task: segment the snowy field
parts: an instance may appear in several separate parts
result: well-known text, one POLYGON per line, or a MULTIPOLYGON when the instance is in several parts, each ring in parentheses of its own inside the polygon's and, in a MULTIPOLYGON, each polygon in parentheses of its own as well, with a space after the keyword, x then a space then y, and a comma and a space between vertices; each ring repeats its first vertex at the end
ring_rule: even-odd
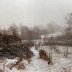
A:
POLYGON ((71 46, 69 49, 70 55, 69 53, 68 58, 64 58, 63 55, 65 50, 64 47, 58 46, 60 47, 56 47, 58 48, 60 52, 58 54, 53 48, 52 51, 48 45, 48 47, 46 46, 42 46, 38 48, 38 50, 35 49, 35 47, 33 47, 30 49, 33 53, 35 55, 31 58, 31 62, 29 64, 28 61, 24 60, 23 59, 22 64, 23 64, 25 65, 25 69, 19 69, 19 70, 15 67, 13 67, 10 71, 9 64, 15 64, 13 63, 17 62, 17 58, 13 59, 10 59, 0 60, 0 69, 4 71, 0 71, 1 72, 72 72, 72 53, 71 55, 72 51, 72 50, 71 46), (53 65, 48 65, 48 62, 39 58, 39 50, 45 50, 47 54, 48 55, 51 51, 52 53, 52 59, 53 65))

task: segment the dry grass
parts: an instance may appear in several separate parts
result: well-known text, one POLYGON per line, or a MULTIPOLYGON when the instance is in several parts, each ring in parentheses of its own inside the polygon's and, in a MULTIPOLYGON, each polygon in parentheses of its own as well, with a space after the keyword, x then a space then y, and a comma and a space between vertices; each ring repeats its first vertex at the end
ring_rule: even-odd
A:
POLYGON ((0 72, 4 72, 1 68, 0 71, 0 72))
POLYGON ((17 70, 24 69, 25 69, 25 66, 23 62, 19 60, 15 63, 11 63, 6 66, 11 70, 14 66, 17 70))
POLYGON ((40 50, 39 53, 40 58, 44 60, 48 61, 48 57, 45 51, 44 50, 40 50))
POLYGON ((13 67, 13 65, 17 70, 24 69, 25 69, 25 65, 22 63, 20 63, 14 66, 15 65, 12 63, 6 66, 11 70, 13 67))
POLYGON ((11 63, 6 66, 11 70, 13 65, 15 64, 13 63, 11 63))
POLYGON ((25 69, 25 67, 24 63, 20 63, 18 64, 14 67, 18 69, 16 70, 25 69))

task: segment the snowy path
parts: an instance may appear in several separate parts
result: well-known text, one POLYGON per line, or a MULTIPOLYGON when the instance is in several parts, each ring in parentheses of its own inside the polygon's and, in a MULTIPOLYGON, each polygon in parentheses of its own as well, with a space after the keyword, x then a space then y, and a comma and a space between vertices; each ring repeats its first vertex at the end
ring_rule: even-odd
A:
MULTIPOLYGON (((32 47, 31 50, 34 54, 34 56, 31 60, 30 64, 26 61, 25 60, 23 61, 25 65, 26 68, 23 70, 18 70, 15 68, 14 67, 11 71, 9 68, 5 67, 5 71, 3 72, 72 72, 72 60, 64 58, 58 59, 57 58, 54 62, 54 65, 51 66, 46 63, 48 62, 41 59, 39 59, 39 51, 36 50, 35 47, 32 47)), ((18 60, 15 60, 7 59, 6 65, 10 63, 13 63, 17 61, 18 60)), ((2 65, 0 62, 0 67, 2 65)))

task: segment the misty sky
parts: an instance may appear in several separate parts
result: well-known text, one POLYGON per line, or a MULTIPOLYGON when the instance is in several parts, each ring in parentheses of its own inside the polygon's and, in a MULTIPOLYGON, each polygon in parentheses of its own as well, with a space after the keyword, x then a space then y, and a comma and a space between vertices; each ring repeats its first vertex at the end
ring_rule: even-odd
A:
POLYGON ((6 27, 13 23, 14 22, 18 25, 22 24, 27 26, 31 26, 29 27, 40 24, 41 26, 41 24, 44 25, 48 24, 48 22, 53 21, 55 21, 57 24, 62 25, 63 25, 65 20, 64 19, 67 14, 68 13, 72 12, 72 0, 0 0, 0 26, 5 27, 6 27))

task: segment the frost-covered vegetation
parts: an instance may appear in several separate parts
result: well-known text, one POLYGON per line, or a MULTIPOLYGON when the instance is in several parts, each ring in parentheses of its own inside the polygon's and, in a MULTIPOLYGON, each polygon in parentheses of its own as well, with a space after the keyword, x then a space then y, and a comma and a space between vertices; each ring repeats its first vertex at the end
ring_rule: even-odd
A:
POLYGON ((61 33, 60 35, 57 29, 60 28, 55 24, 56 26, 52 25, 54 24, 50 24, 46 25, 49 27, 42 29, 44 28, 41 28, 37 26, 36 26, 33 28, 29 28, 25 26, 20 26, 19 28, 15 25, 10 26, 8 29, 1 29, 0 32, 0 72, 72 72, 72 13, 70 14, 69 15, 67 21, 67 28, 64 29, 63 32, 59 32, 61 33), (42 39, 39 37, 42 36, 42 39))
POLYGON ((49 57, 50 48, 48 46, 44 46, 43 48, 43 46, 39 48, 39 50, 36 50, 34 46, 30 48, 30 51, 34 54, 33 57, 32 56, 29 63, 26 59, 22 58, 22 60, 21 60, 17 57, 13 59, 3 58, 5 59, 0 59, 0 69, 4 71, 5 72, 72 72, 72 58, 71 57, 67 58, 64 58, 63 55, 62 50, 60 54, 56 53, 56 51, 54 50, 52 50, 52 56, 51 60, 53 64, 48 64, 49 59, 48 61, 48 59, 44 59, 40 57, 39 53, 40 55, 39 51, 40 53, 40 50, 45 52, 45 53, 46 54, 42 53, 44 57, 44 58, 47 57, 45 58, 49 57))

